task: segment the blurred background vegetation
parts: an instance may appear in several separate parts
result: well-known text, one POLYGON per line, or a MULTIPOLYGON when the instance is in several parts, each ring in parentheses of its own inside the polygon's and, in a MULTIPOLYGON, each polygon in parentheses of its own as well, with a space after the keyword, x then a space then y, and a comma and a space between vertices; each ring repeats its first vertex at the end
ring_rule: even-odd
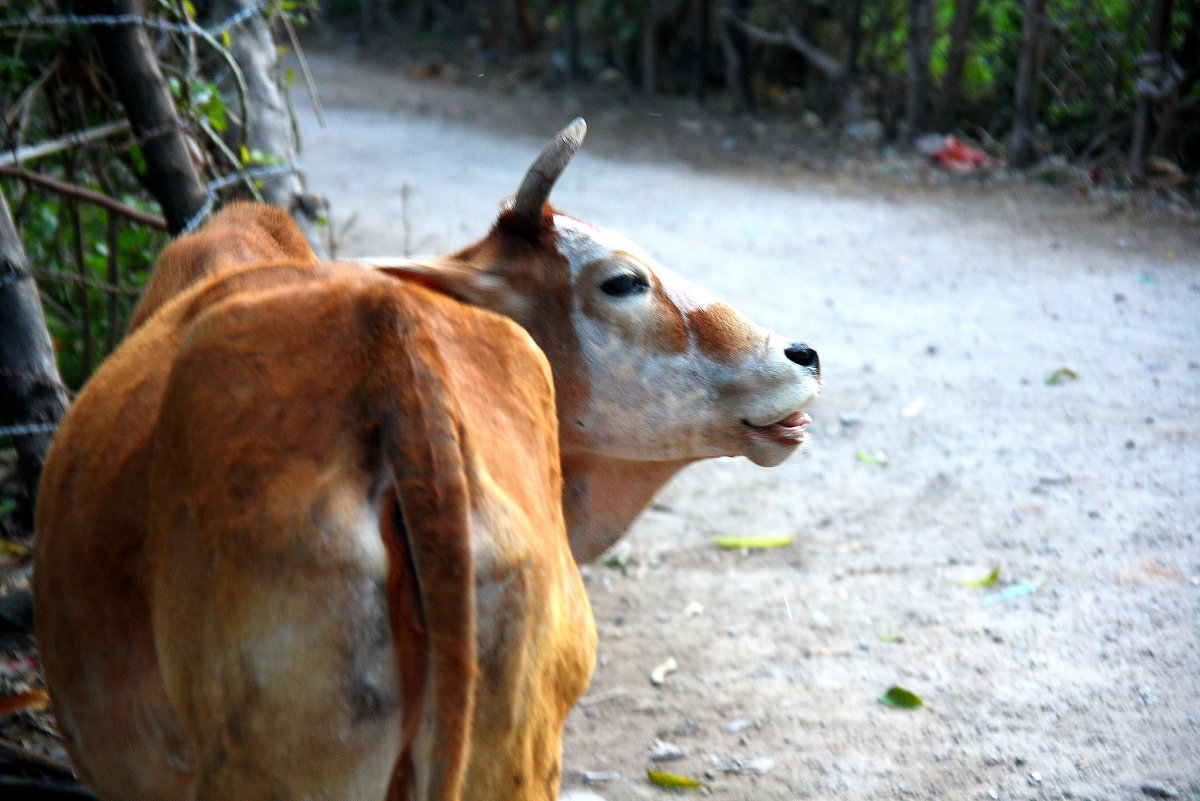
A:
MULTIPOLYGON (((296 48, 294 25, 304 24, 313 38, 352 37, 369 52, 439 52, 467 62, 509 66, 532 84, 615 84, 634 94, 691 98, 741 124, 764 114, 871 146, 909 146, 931 136, 955 135, 1014 167, 1027 167, 1051 156, 1081 165, 1115 188, 1156 187, 1195 199, 1200 168, 1200 0, 323 0, 33 0, 0 7, 0 189, 11 207, 32 277, 36 280, 63 383, 75 391, 118 340, 154 259, 170 234, 201 218, 209 203, 264 193, 265 182, 253 169, 288 164, 288 154, 257 147, 248 132, 255 96, 243 71, 247 24, 268 31, 267 47, 296 48), (134 120, 104 37, 140 26, 174 108, 173 127, 196 174, 182 216, 164 211, 161 166, 147 155, 162 133, 134 120)), ((10 518, 18 488, 0 486, 0 525, 10 518)), ((296 79, 298 66, 273 68, 273 80, 285 91, 296 79)), ((0 452, 13 440, 0 434, 0 452)))
POLYGON ((910 139, 928 132, 959 133, 982 143, 1009 147, 1018 120, 1023 60, 1029 61, 1025 85, 1036 148, 1012 160, 1022 167, 1053 151, 1078 160, 1121 163, 1121 179, 1143 177, 1149 157, 1151 171, 1195 171, 1200 164, 1200 4, 1194 0, 565 0, 477 0, 331 0, 322 6, 323 21, 358 26, 362 42, 396 50, 394 42, 448 41, 458 45, 464 56, 499 62, 525 53, 529 61, 583 81, 619 81, 641 93, 691 96, 727 104, 749 114, 783 108, 795 112, 798 123, 807 111, 824 126, 849 127, 858 135, 881 140, 910 139))

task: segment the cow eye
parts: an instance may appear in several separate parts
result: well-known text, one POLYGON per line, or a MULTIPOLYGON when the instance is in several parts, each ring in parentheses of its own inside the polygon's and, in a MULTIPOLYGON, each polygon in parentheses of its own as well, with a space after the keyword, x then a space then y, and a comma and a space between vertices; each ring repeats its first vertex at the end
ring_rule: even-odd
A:
POLYGON ((645 277, 632 273, 623 273, 606 280, 600 284, 600 289, 606 294, 613 297, 625 297, 646 292, 649 288, 649 284, 645 277))

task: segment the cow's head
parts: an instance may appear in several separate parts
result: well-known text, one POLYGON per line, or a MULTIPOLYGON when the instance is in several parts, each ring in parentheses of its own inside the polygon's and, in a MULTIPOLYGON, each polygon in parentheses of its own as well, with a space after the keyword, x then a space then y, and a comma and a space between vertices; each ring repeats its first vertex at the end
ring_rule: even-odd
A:
MULTIPOLYGON (((448 257, 391 267, 467 301, 510 316, 524 326, 547 355, 555 377, 565 478, 571 493, 570 465, 604 464, 617 478, 603 482, 608 502, 620 507, 617 488, 631 484, 659 486, 683 464, 707 457, 744 455, 761 466, 779 465, 805 441, 808 418, 801 410, 819 393, 821 383, 818 353, 805 343, 784 338, 751 322, 728 305, 663 266, 625 237, 557 212, 547 202, 552 185, 582 141, 586 124, 578 118, 540 155, 484 240, 448 257), (671 467, 652 470, 655 478, 637 475, 639 464, 671 467)), ((650 498, 647 492, 633 513, 650 498)))

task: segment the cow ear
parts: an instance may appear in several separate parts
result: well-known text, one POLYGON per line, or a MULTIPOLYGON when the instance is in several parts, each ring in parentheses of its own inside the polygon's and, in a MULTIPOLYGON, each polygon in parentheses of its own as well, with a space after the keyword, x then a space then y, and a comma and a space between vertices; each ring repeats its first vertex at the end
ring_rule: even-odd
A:
POLYGON ((471 267, 459 261, 447 259, 437 259, 432 261, 371 259, 361 261, 370 267, 398 279, 418 284, 437 292, 448 295, 468 304, 499 311, 503 305, 501 299, 504 294, 503 280, 497 276, 471 267))

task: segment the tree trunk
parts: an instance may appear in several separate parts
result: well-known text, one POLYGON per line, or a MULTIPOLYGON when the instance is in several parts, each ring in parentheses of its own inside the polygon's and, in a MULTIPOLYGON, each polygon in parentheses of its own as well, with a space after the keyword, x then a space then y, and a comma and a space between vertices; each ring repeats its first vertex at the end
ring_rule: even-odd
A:
POLYGON ((941 92, 935 116, 936 127, 943 132, 952 130, 961 92, 961 83, 966 60, 969 54, 972 41, 972 28, 980 0, 958 0, 951 28, 949 49, 946 68, 941 87, 941 92))
POLYGON ((1155 0, 1151 13, 1148 41, 1146 50, 1139 61, 1137 82, 1137 97, 1128 167, 1131 175, 1139 177, 1143 174, 1152 124, 1152 116, 1164 82, 1173 7, 1173 0, 1155 0))
POLYGON ((722 29, 722 45, 725 57, 727 86, 734 93, 739 111, 748 114, 752 114, 757 110, 749 75, 749 56, 748 37, 742 29, 730 21, 730 17, 744 18, 749 6, 749 0, 730 0, 721 21, 722 29))
MULTIPOLYGON (((243 133, 245 145, 249 150, 260 152, 281 165, 296 165, 299 160, 299 144, 289 106, 278 77, 280 72, 276 46, 266 19, 259 13, 253 13, 243 22, 230 30, 230 51, 243 76, 247 92, 246 103, 247 116, 243 133)), ((260 190, 263 200, 288 211, 319 254, 325 249, 317 225, 322 203, 306 192, 300 173, 293 171, 263 177, 260 190)), ((256 5, 255 0, 209 0, 201 6, 203 24, 212 24, 256 5)), ((225 69, 225 62, 214 58, 209 69, 211 73, 225 69)), ((209 74, 209 79, 216 83, 220 75, 209 74)))
POLYGON ((856 83, 858 61, 861 50, 862 40, 862 21, 864 0, 851 0, 846 5, 844 24, 846 32, 846 44, 843 62, 844 68, 843 78, 844 82, 843 88, 847 88, 856 83))
POLYGON ((691 81, 691 95, 698 101, 702 99, 704 94, 707 72, 707 59, 711 5, 710 0, 695 0, 693 6, 696 14, 695 25, 695 48, 693 54, 693 65, 691 81))
POLYGON ((578 36, 577 9, 576 0, 563 0, 565 45, 568 80, 576 81, 581 75, 578 36))
POLYGON ((933 34, 933 0, 909 0, 908 57, 906 71, 905 113, 902 123, 902 138, 910 140, 921 134, 927 125, 931 84, 929 68, 933 34))
POLYGON ((531 52, 537 48, 540 38, 537 26, 534 24, 529 7, 528 0, 513 0, 513 10, 518 30, 524 49, 531 52))
MULTIPOLYGON (((1190 157, 1183 146, 1183 118, 1188 115, 1187 102, 1194 108, 1200 103, 1193 89, 1200 80, 1200 1, 1188 0, 1185 5, 1187 20, 1183 26, 1184 34, 1182 41, 1169 57, 1183 72, 1168 100, 1160 112, 1154 142, 1150 152, 1154 155, 1179 158, 1186 161, 1190 157)), ((1200 154, 1200 144, 1193 138, 1191 163, 1195 164, 1200 154)))
POLYGON ((656 0, 647 0, 640 35, 640 65, 641 87, 644 94, 653 95, 657 93, 657 44, 658 10, 656 0))
MULTIPOLYGON (((368 49, 375 38, 377 12, 375 0, 360 0, 359 17, 359 34, 363 48, 368 49)), ((211 18, 211 11, 207 16, 211 18)))
MULTIPOLYGON (((114 25, 91 27, 91 34, 97 43, 106 69, 129 119, 147 165, 144 183, 161 207, 171 233, 178 233, 204 205, 206 198, 205 190, 190 158, 184 135, 179 127, 175 110, 159 65, 143 28, 139 25, 114 25)), ((77 0, 73 10, 83 14, 113 15, 136 14, 141 11, 135 0, 77 0)))
POLYGON ((65 412, 68 404, 66 391, 60 379, 36 284, 28 268, 23 248, 4 197, 0 192, 0 426, 25 426, 28 433, 14 433, 12 439, 18 458, 18 477, 32 507, 46 454, 53 435, 53 427, 65 412))
POLYGON ((1041 78, 1042 56, 1047 0, 1023 0, 1024 16, 1014 104, 1014 123, 1010 141, 1010 163, 1013 167, 1022 168, 1029 166, 1037 159, 1034 139, 1037 120, 1038 92, 1041 78))

